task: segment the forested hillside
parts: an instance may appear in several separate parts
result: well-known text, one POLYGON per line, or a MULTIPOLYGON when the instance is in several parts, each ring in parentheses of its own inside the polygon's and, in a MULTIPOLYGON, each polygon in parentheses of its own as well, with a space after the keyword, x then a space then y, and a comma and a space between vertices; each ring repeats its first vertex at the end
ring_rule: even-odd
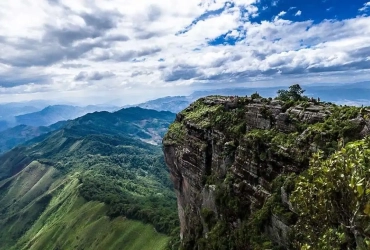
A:
POLYGON ((175 197, 160 147, 143 142, 142 140, 157 140, 174 118, 173 113, 150 111, 137 108, 123 110, 113 113, 103 112, 90 114, 68 123, 65 127, 37 138, 0 156, 0 233, 1 249, 68 249, 72 248, 85 249, 154 249, 163 249, 169 241, 169 235, 176 232, 178 225, 175 197))

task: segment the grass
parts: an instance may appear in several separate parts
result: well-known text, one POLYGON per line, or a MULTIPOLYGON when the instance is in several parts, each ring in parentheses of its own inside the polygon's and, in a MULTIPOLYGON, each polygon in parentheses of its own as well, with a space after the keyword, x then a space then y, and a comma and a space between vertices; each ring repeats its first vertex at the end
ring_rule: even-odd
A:
POLYGON ((180 122, 174 121, 169 127, 166 140, 163 142, 166 144, 176 143, 176 142, 180 143, 184 141, 185 137, 185 128, 180 122))
POLYGON ((80 196, 79 191, 80 183, 78 179, 79 173, 74 173, 68 177, 57 175, 57 170, 51 167, 46 167, 35 160, 15 176, 7 180, 9 184, 1 187, 2 194, 0 200, 1 215, 0 220, 0 250, 14 250, 63 249, 125 249, 129 250, 154 249, 164 249, 170 237, 156 232, 152 225, 128 219, 121 216, 111 219, 105 215, 109 207, 102 202, 92 201, 88 202, 80 196))
POLYGON ((214 114, 220 112, 218 111, 222 110, 222 106, 220 105, 209 106, 202 103, 202 100, 199 100, 195 102, 188 108, 189 110, 185 109, 185 110, 181 112, 185 116, 184 120, 196 124, 201 127, 203 128, 207 128, 211 126, 212 124, 211 118, 214 114))
POLYGON ((0 249, 28 250, 47 249, 112 249, 125 249, 129 250, 150 249, 164 249, 169 239, 167 236, 157 233, 154 229, 152 225, 126 219, 122 217, 118 217, 112 220, 105 215, 108 208, 104 203, 94 201, 88 202, 81 197, 78 192, 79 181, 77 172, 74 175, 65 180, 56 188, 47 192, 54 195, 49 204, 44 210, 33 205, 24 210, 27 215, 32 212, 26 209, 30 209, 41 211, 41 215, 34 221, 29 229, 21 238, 16 245, 11 248, 8 246, 0 247, 0 249))

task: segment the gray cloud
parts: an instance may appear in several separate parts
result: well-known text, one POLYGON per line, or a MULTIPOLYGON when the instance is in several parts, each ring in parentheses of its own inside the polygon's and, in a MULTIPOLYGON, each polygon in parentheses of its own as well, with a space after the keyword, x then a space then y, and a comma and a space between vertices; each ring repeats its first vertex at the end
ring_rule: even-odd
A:
POLYGON ((117 12, 107 11, 102 11, 100 10, 93 13, 76 13, 69 10, 70 13, 66 13, 66 15, 71 14, 76 14, 80 16, 85 22, 85 26, 75 25, 70 25, 67 27, 55 27, 50 25, 46 25, 44 29, 45 31, 43 38, 44 42, 57 41, 60 45, 65 46, 69 46, 73 43, 77 41, 82 40, 89 38, 97 38, 103 36, 108 31, 116 27, 117 27, 118 17, 120 16, 117 12))
MULTIPOLYGON (((93 13, 80 13, 79 15, 85 22, 86 26, 70 25, 66 27, 56 27, 49 25, 44 25, 44 34, 41 41, 39 40, 27 38, 11 39, 6 37, 0 36, 0 45, 8 46, 16 51, 20 51, 23 53, 16 53, 0 58, 0 62, 6 64, 18 67, 43 66, 48 66, 64 60, 70 60, 79 58, 88 52, 95 48, 110 48, 112 42, 129 40, 128 36, 122 34, 112 35, 106 35, 107 32, 117 26, 119 14, 115 12, 99 10, 93 13), (78 45, 74 43, 78 41, 78 45)), ((72 12, 68 9, 66 15, 72 12)), ((54 1, 56 5, 58 3, 54 1)))
POLYGON ((83 42, 75 46, 65 47, 59 45, 54 43, 43 43, 36 40, 22 39, 18 42, 13 43, 15 49, 23 52, 22 53, 12 54, 6 57, 0 58, 0 62, 6 64, 18 67, 45 66, 49 66, 54 64, 63 60, 71 60, 79 58, 92 49, 97 47, 101 47, 106 48, 110 46, 101 42, 83 42))
POLYGON ((319 67, 310 67, 308 71, 314 73, 327 72, 346 71, 355 70, 370 69, 370 60, 361 60, 357 61, 348 63, 345 63, 341 65, 336 65, 327 67, 323 67, 317 66, 319 67))
POLYGON ((17 69, 13 69, 8 72, 1 74, 0 75, 0 87, 5 88, 11 88, 24 85, 32 84, 32 83, 41 85, 48 84, 52 82, 52 80, 50 76, 39 74, 41 75, 34 74, 27 72, 23 72, 17 69))
POLYGON ((171 71, 163 73, 163 80, 167 82, 169 82, 181 80, 189 80, 194 78, 196 79, 202 76, 202 75, 197 69, 195 66, 187 65, 179 65, 175 67, 174 67, 171 71))
POLYGON ((102 30, 108 30, 116 27, 118 19, 121 15, 119 12, 98 10, 93 13, 83 13, 80 15, 84 20, 87 26, 92 27, 95 29, 102 30))
POLYGON ((54 5, 59 5, 59 3, 60 5, 59 0, 47 0, 47 2, 51 5, 56 6, 54 5))
POLYGON ((148 20, 152 22, 158 20, 162 14, 162 12, 159 6, 153 4, 148 7, 147 16, 148 20))
POLYGON ((145 40, 150 39, 154 37, 158 37, 161 36, 162 33, 159 32, 149 31, 141 29, 136 29, 135 32, 136 33, 135 38, 142 40, 145 40))
POLYGON ((131 74, 131 77, 134 77, 144 75, 150 75, 154 73, 150 71, 141 71, 135 70, 137 71, 133 71, 131 74))
POLYGON ((351 52, 350 56, 355 59, 362 58, 370 57, 370 46, 366 46, 355 50, 351 52))
POLYGON ((104 37, 104 41, 109 42, 114 42, 119 41, 117 42, 122 42, 130 40, 131 39, 127 36, 122 34, 118 34, 114 35, 106 35, 108 36, 104 37))
POLYGON ((96 61, 104 61, 109 60, 121 62, 129 61, 137 57, 141 57, 145 56, 152 55, 161 51, 161 48, 157 47, 151 47, 147 48, 143 48, 140 50, 117 51, 111 51, 113 50, 105 51, 100 55, 94 57, 93 60, 96 61))
POLYGON ((75 25, 76 26, 71 26, 67 28, 57 28, 53 26, 49 26, 45 27, 45 34, 43 38, 43 42, 47 43, 51 43, 55 42, 62 46, 68 46, 72 45, 72 44, 77 41, 82 40, 89 38, 93 39, 101 36, 103 32, 102 30, 94 29, 90 27, 82 27, 75 25))
POLYGON ((229 56, 225 56, 214 61, 211 65, 211 67, 215 67, 217 68, 222 66, 229 62, 235 62, 243 59, 243 56, 239 54, 234 54, 229 56))
POLYGON ((113 73, 108 71, 102 72, 97 72, 97 71, 89 73, 85 71, 83 71, 74 77, 75 82, 76 81, 99 81, 108 78, 114 77, 116 75, 113 73))
POLYGON ((72 68, 82 68, 89 67, 89 65, 82 64, 72 63, 63 63, 61 66, 61 68, 69 69, 72 68))

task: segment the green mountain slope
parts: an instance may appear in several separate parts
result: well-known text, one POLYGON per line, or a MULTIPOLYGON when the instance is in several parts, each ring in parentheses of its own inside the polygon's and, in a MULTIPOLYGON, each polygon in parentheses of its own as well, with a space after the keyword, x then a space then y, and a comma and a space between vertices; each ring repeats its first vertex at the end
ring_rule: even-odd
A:
POLYGON ((168 236, 178 225, 175 196, 163 159, 161 148, 141 141, 139 131, 149 131, 153 134, 160 134, 164 124, 172 122, 174 115, 170 113, 164 113, 135 109, 136 113, 122 111, 118 113, 94 113, 70 122, 63 128, 35 139, 27 145, 13 149, 0 157, 0 243, 0 249, 152 249, 163 249, 169 240, 168 236))
MULTIPOLYGON (((62 181, 59 179, 56 183, 51 174, 55 173, 55 169, 48 170, 41 176, 37 164, 39 163, 32 163, 31 169, 27 169, 28 173, 21 173, 27 176, 31 175, 39 181, 34 183, 30 182, 23 178, 23 181, 18 180, 14 184, 27 186, 34 184, 33 189, 41 186, 46 187, 49 182, 55 185, 49 186, 48 191, 42 194, 40 198, 31 202, 27 202, 27 196, 37 197, 37 192, 28 192, 23 194, 21 190, 16 190, 24 195, 20 199, 28 205, 10 219, 15 221, 11 224, 9 220, 2 227, 3 236, 12 235, 22 233, 22 229, 28 226, 26 224, 32 224, 28 231, 18 242, 14 247, 11 243, 3 248, 12 249, 128 249, 152 249, 151 246, 156 246, 156 249, 163 249, 169 238, 154 231, 152 226, 136 221, 126 219, 122 217, 118 217, 111 220, 106 214, 108 206, 103 203, 94 201, 88 202, 79 195, 78 189, 80 185, 78 178, 78 173, 67 178, 62 181), (37 214, 49 200, 49 203, 40 215, 37 214), (33 221, 31 218, 39 217, 33 221)), ((10 188, 14 190, 14 186, 10 188)))

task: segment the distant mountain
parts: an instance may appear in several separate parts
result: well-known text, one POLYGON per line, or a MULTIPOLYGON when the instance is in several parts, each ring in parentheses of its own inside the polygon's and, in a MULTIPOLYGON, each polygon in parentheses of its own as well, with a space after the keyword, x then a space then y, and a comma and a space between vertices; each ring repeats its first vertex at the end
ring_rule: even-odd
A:
POLYGON ((48 106, 53 105, 52 102, 48 101, 38 100, 34 100, 32 101, 18 102, 4 103, 0 103, 0 120, 11 120, 11 118, 16 116, 39 111, 48 106))
POLYGON ((176 208, 176 199, 160 147, 143 142, 143 140, 157 141, 175 117, 174 113, 134 108, 128 108, 113 113, 105 112, 94 112, 68 122, 61 128, 35 138, 24 145, 15 148, 0 156, 0 250, 59 249, 117 249, 138 250, 165 249, 172 232, 177 235, 178 219, 176 208))
POLYGON ((47 127, 43 126, 37 127, 25 125, 20 125, 0 132, 0 154, 5 152, 11 149, 16 146, 41 135, 55 130, 60 128, 68 122, 62 121, 47 127))
POLYGON ((18 103, 11 103, 7 104, 0 104, 0 131, 2 131, 6 129, 17 125, 15 120, 15 116, 35 112, 40 110, 39 108, 25 104, 22 105, 18 103))
POLYGON ((20 125, 25 125, 37 127, 40 126, 47 126, 57 122, 76 118, 88 113, 99 111, 115 111, 120 108, 110 105, 92 105, 83 107, 70 105, 48 105, 49 102, 43 101, 30 101, 28 102, 19 102, 0 104, 0 131, 20 125))
POLYGON ((124 107, 141 107, 141 108, 157 110, 162 111, 168 111, 176 113, 183 109, 187 107, 192 100, 192 99, 186 96, 169 96, 165 97, 153 100, 143 103, 135 105, 128 105, 124 107))
MULTIPOLYGON (((277 87, 249 88, 237 88, 217 89, 197 91, 188 96, 170 96, 164 97, 138 104, 126 106, 127 107, 135 107, 135 106, 149 109, 170 111, 175 113, 179 112, 196 100, 202 97, 213 95, 232 96, 232 95, 243 96, 250 95, 256 92, 263 96, 269 96, 274 97, 279 89, 284 89, 287 87, 275 86, 277 87)), ((370 82, 359 82, 361 83, 345 84, 326 84, 328 85, 318 84, 302 85, 306 91, 305 94, 316 98, 319 97, 327 101, 340 104, 359 105, 363 104, 369 106, 370 104, 370 82)))
POLYGON ((4 105, 0 105, 0 119, 6 119, 6 118, 33 112, 39 111, 40 109, 36 107, 32 106, 21 106, 9 104, 2 104, 4 105))
POLYGON ((95 130, 97 133, 116 134, 125 134, 152 144, 160 144, 162 139, 170 124, 175 118, 175 114, 168 111, 158 111, 145 109, 137 107, 130 108, 125 108, 113 113, 105 112, 95 112, 76 119, 68 123, 65 127, 68 128, 72 128, 78 125, 81 133, 85 129, 90 132, 95 130))
POLYGON ((15 117, 16 124, 22 124, 32 126, 47 126, 55 123, 59 121, 69 120, 85 115, 85 114, 97 111, 112 111, 117 110, 117 107, 107 106, 89 106, 83 107, 64 105, 52 105, 54 106, 49 106, 45 108, 40 111, 16 116, 15 117))

